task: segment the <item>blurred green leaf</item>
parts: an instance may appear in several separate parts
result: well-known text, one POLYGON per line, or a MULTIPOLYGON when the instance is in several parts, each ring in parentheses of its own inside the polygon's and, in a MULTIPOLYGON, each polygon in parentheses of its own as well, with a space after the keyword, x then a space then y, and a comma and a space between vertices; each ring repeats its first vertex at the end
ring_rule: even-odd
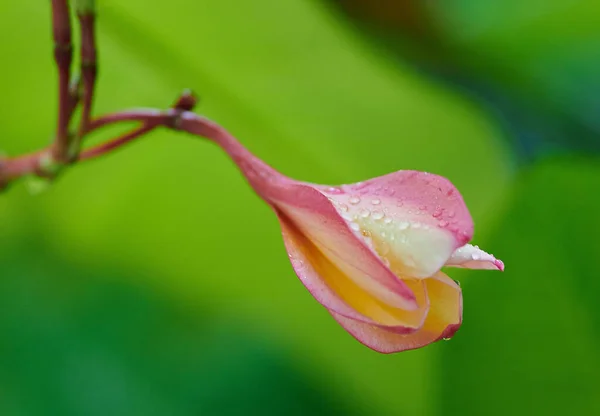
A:
MULTIPOLYGON (((135 285, 125 271, 110 267, 100 267, 93 271, 67 262, 35 242, 23 243, 13 241, 13 247, 3 247, 0 262, 3 272, 0 281, 0 335, 0 414, 7 416, 67 415, 252 415, 360 414, 345 398, 344 403, 330 394, 314 376, 309 376, 265 339, 255 336, 236 322, 225 319, 216 312, 197 306, 194 314, 159 293, 135 285)), ((148 278, 135 272, 135 279, 148 278)))
POLYGON ((561 0, 535 1, 509 0, 501 2, 479 2, 460 0, 437 2, 382 0, 322 0, 336 5, 373 42, 391 52, 400 67, 412 66, 460 91, 494 116, 507 132, 504 136, 523 160, 530 161, 540 156, 559 151, 600 152, 600 124, 597 116, 600 110, 600 83, 597 74, 600 69, 600 8, 596 0, 565 1, 561 0))
POLYGON ((600 218, 597 213, 600 202, 600 159, 582 159, 550 160, 522 174, 509 208, 485 247, 505 261, 507 268, 503 276, 480 276, 471 271, 463 280, 465 289, 465 323, 459 334, 442 351, 442 399, 439 403, 441 414, 481 415, 532 414, 556 415, 573 414, 600 414, 600 399, 597 388, 600 383, 600 303, 600 282, 594 260, 600 256, 598 237, 600 218))

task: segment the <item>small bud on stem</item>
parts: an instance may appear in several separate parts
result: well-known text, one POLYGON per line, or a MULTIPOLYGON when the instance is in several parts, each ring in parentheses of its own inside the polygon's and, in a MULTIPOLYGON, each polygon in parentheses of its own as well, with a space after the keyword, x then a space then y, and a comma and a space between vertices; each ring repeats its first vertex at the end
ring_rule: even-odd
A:
POLYGON ((184 91, 170 109, 165 110, 147 109, 127 110, 93 118, 92 110, 97 74, 97 54, 95 30, 96 13, 94 0, 74 0, 74 9, 77 14, 81 37, 80 55, 81 59, 80 77, 71 75, 72 53, 72 39, 69 0, 52 0, 52 22, 54 45, 54 58, 58 73, 58 111, 55 141, 48 147, 25 155, 0 158, 0 192, 12 182, 24 176, 32 175, 51 180, 55 178, 69 165, 101 156, 113 151, 161 126, 177 130, 183 130, 195 135, 222 135, 218 127, 197 115, 190 113, 197 104, 197 97, 189 90, 184 91), (120 136, 94 147, 82 150, 84 139, 88 134, 105 126, 132 121, 139 122, 140 126, 120 136), (77 130, 73 133, 69 129, 69 125, 74 112, 81 105, 81 119, 77 130), (184 116, 186 121, 182 123, 184 116))

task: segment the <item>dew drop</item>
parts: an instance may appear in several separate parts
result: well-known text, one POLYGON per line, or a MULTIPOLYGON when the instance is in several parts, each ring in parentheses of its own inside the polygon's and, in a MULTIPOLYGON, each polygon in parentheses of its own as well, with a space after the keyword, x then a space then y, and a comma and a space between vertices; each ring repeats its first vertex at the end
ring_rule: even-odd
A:
POLYGON ((377 198, 376 198, 372 200, 372 204, 374 205, 378 205, 381 204, 381 199, 377 198))
POLYGON ((366 209, 362 209, 359 213, 360 217, 365 218, 369 217, 371 213, 370 212, 370 211, 366 209))
POLYGON ((419 205, 419 210, 423 211, 426 210, 427 210, 427 206, 425 205, 421 205, 420 207, 419 205))
POLYGON ((349 207, 345 204, 340 204, 339 207, 342 211, 347 212, 349 209, 349 207))
POLYGON ((353 197, 350 197, 348 202, 351 204, 355 205, 359 203, 360 201, 360 197, 356 196, 351 196, 353 197))
POLYGON ((384 223, 387 224, 391 224, 393 220, 391 219, 393 218, 387 217, 384 219, 384 223))
POLYGON ((448 213, 448 217, 453 218, 455 216, 455 212, 453 211, 449 211, 448 213))
POLYGON ((359 231, 360 229, 360 228, 359 224, 352 222, 350 225, 351 229, 356 230, 354 231, 359 231))
POLYGON ((473 260, 478 260, 480 259, 480 255, 476 254, 472 254, 472 256, 471 256, 473 260))
POLYGON ((410 224, 408 222, 404 222, 404 221, 400 223, 398 227, 400 230, 404 230, 408 228, 410 224))
POLYGON ((438 210, 437 210, 431 215, 435 218, 439 218, 442 214, 442 211, 438 210))
POLYGON ((384 213, 381 211, 373 211, 372 216, 372 218, 376 220, 380 220, 384 217, 384 213))
POLYGON ((418 222, 412 224, 412 228, 419 229, 417 228, 421 228, 422 224, 418 222))
POLYGON ((448 221, 442 220, 438 222, 438 225, 440 228, 444 228, 448 226, 450 224, 447 222, 448 221))

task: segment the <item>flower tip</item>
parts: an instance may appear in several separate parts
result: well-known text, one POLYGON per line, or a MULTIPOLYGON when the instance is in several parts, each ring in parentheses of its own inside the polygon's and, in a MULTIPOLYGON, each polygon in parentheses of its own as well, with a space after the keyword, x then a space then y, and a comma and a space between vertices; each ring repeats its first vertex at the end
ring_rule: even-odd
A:
POLYGON ((447 326, 438 339, 446 340, 450 340, 456 333, 460 328, 461 327, 461 323, 456 323, 458 324, 451 324, 447 326))
POLYGON ((505 270, 505 266, 503 262, 501 260, 497 259, 494 261, 494 265, 498 268, 499 271, 503 272, 505 270))

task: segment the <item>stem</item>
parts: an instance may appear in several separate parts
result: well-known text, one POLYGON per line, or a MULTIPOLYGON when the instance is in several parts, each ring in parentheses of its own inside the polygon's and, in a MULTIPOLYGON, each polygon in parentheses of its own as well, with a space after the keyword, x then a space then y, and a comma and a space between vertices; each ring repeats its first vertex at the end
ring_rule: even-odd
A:
POLYGON ((81 118, 78 135, 80 141, 87 131, 91 118, 92 109, 97 73, 97 52, 95 34, 95 13, 88 11, 78 12, 78 18, 80 23, 81 37, 81 73, 83 85, 82 110, 81 118))
MULTIPOLYGON (((78 160, 85 161, 111 152, 161 126, 178 129, 180 118, 185 111, 193 109, 197 101, 195 97, 189 92, 184 92, 170 109, 163 111, 152 109, 135 109, 106 115, 97 119, 90 121, 86 134, 106 126, 121 122, 140 122, 141 126, 121 136, 92 148, 85 150, 79 155, 78 160)), ((53 155, 53 146, 33 153, 0 160, 0 188, 12 181, 26 175, 33 174, 44 177, 51 176, 49 172, 43 171, 43 162, 53 155)))
POLYGON ((70 69, 72 61, 72 50, 71 31, 70 12, 69 5, 67 0, 52 0, 52 19, 54 46, 54 59, 57 65, 59 82, 58 91, 59 101, 58 112, 58 116, 55 141, 52 149, 52 153, 55 159, 61 161, 66 161, 68 157, 69 142, 68 125, 74 106, 72 103, 72 96, 70 92, 70 69))
POLYGON ((153 123, 147 123, 138 128, 131 131, 117 138, 92 148, 82 151, 78 158, 79 161, 83 161, 99 157, 112 151, 138 138, 143 135, 148 133, 162 124, 154 121, 153 123))

